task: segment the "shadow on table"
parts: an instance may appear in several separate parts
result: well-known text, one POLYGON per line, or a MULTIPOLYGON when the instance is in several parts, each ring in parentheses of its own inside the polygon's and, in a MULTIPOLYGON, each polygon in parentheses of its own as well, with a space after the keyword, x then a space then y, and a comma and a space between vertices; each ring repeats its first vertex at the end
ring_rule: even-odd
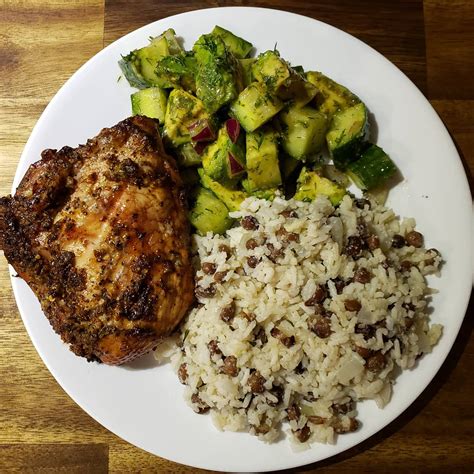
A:
MULTIPOLYGON (((463 166, 468 182, 469 188, 470 188, 471 196, 474 196, 474 179, 466 158, 465 157, 463 153, 461 148, 457 142, 455 138, 448 129, 448 131, 461 159, 461 162, 463 166)), ((448 126, 445 123, 446 127, 448 126)))
POLYGON ((300 472, 303 470, 309 470, 326 467, 351 458, 364 451, 370 449, 382 441, 401 429, 417 415, 429 402, 443 386, 456 366, 468 342, 474 326, 474 318, 469 316, 474 314, 474 293, 472 293, 463 323, 453 346, 447 358, 435 377, 428 386, 404 413, 383 429, 358 445, 344 452, 318 462, 301 467, 277 472, 292 473, 300 472))

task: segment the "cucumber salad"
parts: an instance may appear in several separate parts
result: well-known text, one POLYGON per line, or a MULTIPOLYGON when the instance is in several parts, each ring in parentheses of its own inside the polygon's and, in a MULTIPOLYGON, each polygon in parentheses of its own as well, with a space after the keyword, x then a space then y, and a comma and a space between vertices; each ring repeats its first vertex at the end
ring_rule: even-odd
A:
POLYGON ((190 221, 199 234, 224 232, 234 224, 228 212, 237 211, 244 200, 250 196, 271 200, 278 194, 304 201, 312 201, 317 195, 326 195, 335 207, 340 203, 351 183, 381 199, 388 181, 397 171, 396 166, 382 148, 370 142, 368 112, 364 103, 350 90, 317 71, 306 71, 300 66, 291 66, 275 48, 252 57, 253 44, 216 25, 210 34, 202 34, 190 51, 185 51, 178 41, 174 30, 169 29, 159 36, 150 39, 150 44, 127 54, 118 62, 123 74, 132 87, 139 89, 131 95, 132 113, 158 119, 165 149, 176 158, 184 181, 190 192, 190 221))

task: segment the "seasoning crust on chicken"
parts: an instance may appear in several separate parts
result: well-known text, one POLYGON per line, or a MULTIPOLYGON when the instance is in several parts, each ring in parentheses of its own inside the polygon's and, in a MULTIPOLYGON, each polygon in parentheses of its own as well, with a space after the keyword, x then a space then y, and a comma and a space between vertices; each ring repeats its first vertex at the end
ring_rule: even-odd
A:
POLYGON ((120 122, 77 148, 64 147, 60 150, 45 150, 40 161, 31 165, 20 184, 15 195, 0 199, 0 246, 9 262, 36 294, 53 328, 77 355, 109 364, 122 364, 149 351, 173 330, 185 315, 193 300, 194 281, 190 257, 190 235, 184 190, 175 162, 164 151, 156 124, 153 120, 143 117, 133 117, 120 122))

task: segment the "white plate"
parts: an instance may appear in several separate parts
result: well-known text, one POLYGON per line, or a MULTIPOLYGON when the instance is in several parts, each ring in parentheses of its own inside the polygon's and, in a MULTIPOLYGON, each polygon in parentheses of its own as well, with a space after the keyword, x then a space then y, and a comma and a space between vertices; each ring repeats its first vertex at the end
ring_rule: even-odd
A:
POLYGON ((418 369, 403 374, 397 381, 392 402, 382 411, 372 402, 360 404, 362 427, 358 432, 341 436, 334 446, 317 445, 306 451, 294 454, 286 440, 270 446, 247 434, 218 432, 212 425, 210 417, 194 414, 182 401, 182 388, 169 366, 156 366, 149 355, 129 367, 112 367, 91 363, 73 355, 52 330, 35 296, 21 279, 12 278, 12 285, 24 323, 38 352, 53 375, 69 395, 89 414, 108 429, 129 442, 156 455, 184 464, 216 470, 261 471, 295 467, 323 459, 350 448, 378 431, 402 413, 430 382, 447 356, 459 330, 466 308, 471 286, 471 197, 460 160, 449 134, 428 102, 413 84, 392 64, 377 52, 351 36, 326 24, 304 17, 280 11, 250 8, 220 8, 190 12, 155 22, 127 35, 106 48, 81 67, 59 91, 41 116, 23 152, 15 178, 15 188, 30 164, 38 160, 42 149, 76 145, 95 135, 104 127, 113 125, 130 114, 130 89, 125 80, 117 82, 120 71, 117 64, 120 55, 146 44, 148 36, 154 36, 171 27, 185 39, 185 46, 188 50, 200 34, 208 32, 218 24, 251 41, 259 52, 274 48, 276 42, 283 57, 308 69, 320 70, 346 85, 362 98, 376 118, 378 134, 377 142, 387 150, 403 172, 406 180, 392 192, 390 203, 399 214, 416 217, 429 247, 437 247, 447 260, 441 279, 434 279, 432 284, 441 291, 432 299, 435 310, 432 319, 445 327, 442 339, 431 354, 421 359, 418 369))

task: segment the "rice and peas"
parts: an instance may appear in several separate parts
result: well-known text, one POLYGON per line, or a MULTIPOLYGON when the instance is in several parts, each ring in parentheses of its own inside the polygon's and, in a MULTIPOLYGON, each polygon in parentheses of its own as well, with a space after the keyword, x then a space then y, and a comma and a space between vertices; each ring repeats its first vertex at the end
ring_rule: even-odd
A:
POLYGON ((210 411, 214 424, 221 430, 248 431, 266 442, 276 441, 285 429, 296 446, 314 442, 333 443, 336 435, 358 430, 356 401, 372 398, 380 408, 389 402, 395 375, 399 369, 411 369, 422 354, 429 352, 441 335, 441 325, 428 325, 427 298, 431 291, 427 286, 424 276, 437 273, 441 260, 440 252, 423 248, 423 236, 414 230, 414 219, 400 220, 393 211, 368 200, 345 198, 336 210, 324 196, 310 203, 276 198, 273 202, 251 198, 244 201, 239 212, 230 214, 241 222, 223 235, 194 236, 196 255, 196 294, 199 304, 190 312, 175 338, 157 348, 157 358, 169 358, 185 388, 185 399, 198 414, 210 411))

